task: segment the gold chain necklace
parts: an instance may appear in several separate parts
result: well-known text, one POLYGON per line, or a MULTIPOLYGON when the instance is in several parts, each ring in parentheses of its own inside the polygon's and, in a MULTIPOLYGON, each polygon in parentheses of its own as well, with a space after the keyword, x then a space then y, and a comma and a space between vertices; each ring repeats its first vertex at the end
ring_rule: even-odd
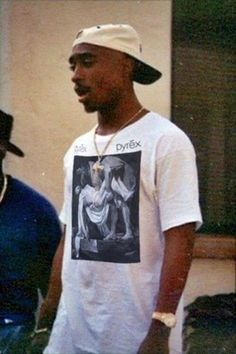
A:
POLYGON ((4 179, 3 186, 0 196, 0 203, 1 203, 4 197, 7 187, 7 179, 6 175, 4 175, 4 179))
POLYGON ((94 132, 93 141, 94 145, 98 158, 98 159, 93 166, 93 170, 94 170, 97 172, 99 172, 104 169, 104 167, 101 162, 102 159, 105 153, 113 140, 117 134, 133 120, 137 117, 139 113, 141 113, 144 108, 145 107, 141 107, 135 114, 118 129, 111 137, 100 154, 96 141, 96 133, 98 126, 95 128, 94 132))

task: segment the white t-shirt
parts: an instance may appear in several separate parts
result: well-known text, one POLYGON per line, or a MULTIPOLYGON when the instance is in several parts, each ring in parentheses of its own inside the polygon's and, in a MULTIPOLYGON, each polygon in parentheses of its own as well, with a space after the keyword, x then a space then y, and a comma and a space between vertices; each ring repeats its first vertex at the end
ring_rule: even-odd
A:
MULTIPOLYGON (((65 156, 64 162, 65 172, 65 194, 61 220, 67 227, 63 266, 63 291, 57 317, 53 329, 49 345, 44 353, 63 354, 135 354, 146 335, 151 322, 151 316, 157 301, 160 275, 163 258, 165 240, 162 232, 176 226, 191 222, 202 223, 198 200, 198 184, 194 150, 187 136, 171 122, 155 113, 150 112, 141 119, 125 128, 117 134, 109 145, 101 161, 102 169, 97 171, 94 165, 97 160, 97 154, 94 144, 94 129, 75 140, 65 156), (67 333, 66 341, 63 333, 67 333), (66 326, 66 332, 61 328, 66 326)), ((178 338, 170 343, 170 347, 181 354, 181 320, 175 330, 178 338)), ((96 135, 97 146, 101 154, 111 136, 96 135)))

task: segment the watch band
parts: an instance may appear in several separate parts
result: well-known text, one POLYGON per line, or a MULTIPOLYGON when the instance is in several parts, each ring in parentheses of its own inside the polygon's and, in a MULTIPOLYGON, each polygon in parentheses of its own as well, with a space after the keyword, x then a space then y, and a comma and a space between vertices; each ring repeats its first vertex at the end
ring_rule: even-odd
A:
POLYGON ((171 328, 175 327, 177 321, 176 320, 176 316, 174 314, 170 313, 168 313, 154 312, 152 315, 152 319, 158 320, 163 323, 168 327, 171 328))
POLYGON ((34 330, 31 334, 30 336, 31 338, 32 339, 38 335, 42 334, 43 333, 48 333, 49 331, 49 330, 46 326, 45 328, 35 329, 34 330))

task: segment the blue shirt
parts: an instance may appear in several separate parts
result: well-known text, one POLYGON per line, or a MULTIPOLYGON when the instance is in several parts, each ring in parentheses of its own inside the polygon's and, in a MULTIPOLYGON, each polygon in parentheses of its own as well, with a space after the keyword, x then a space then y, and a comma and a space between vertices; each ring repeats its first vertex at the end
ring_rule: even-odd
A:
POLYGON ((31 314, 36 310, 38 302, 38 297, 37 288, 41 289, 42 293, 46 293, 51 267, 53 257, 59 242, 61 235, 61 229, 57 214, 53 206, 40 194, 22 182, 7 175, 8 181, 7 191, 0 205, 0 317, 18 314, 31 314))

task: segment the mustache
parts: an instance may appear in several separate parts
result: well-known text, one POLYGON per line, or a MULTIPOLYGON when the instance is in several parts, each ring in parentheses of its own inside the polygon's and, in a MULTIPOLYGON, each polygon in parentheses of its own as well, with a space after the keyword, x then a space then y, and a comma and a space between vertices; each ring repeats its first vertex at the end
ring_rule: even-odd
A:
POLYGON ((74 90, 78 95, 82 95, 88 93, 90 91, 90 87, 86 85, 80 84, 76 84, 75 83, 74 90))

